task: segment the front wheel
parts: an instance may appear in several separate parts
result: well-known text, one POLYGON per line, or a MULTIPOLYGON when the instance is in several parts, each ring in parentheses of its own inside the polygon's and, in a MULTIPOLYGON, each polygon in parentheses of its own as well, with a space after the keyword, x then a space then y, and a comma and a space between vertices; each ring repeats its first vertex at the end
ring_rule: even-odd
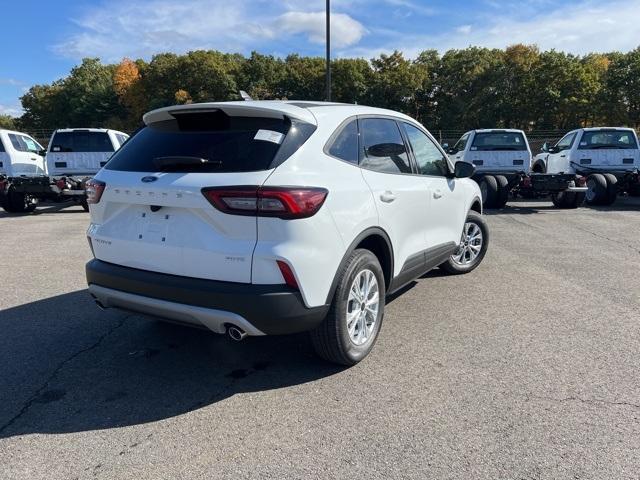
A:
POLYGON ((557 208, 564 209, 574 209, 579 207, 584 201, 585 193, 581 192, 568 192, 564 191, 562 192, 558 192, 551 195, 552 202, 557 208))
POLYGON ((473 270, 480 264, 486 253, 489 241, 489 230, 487 225, 482 216, 476 212, 470 211, 467 217, 463 230, 460 242, 454 254, 444 263, 440 267, 449 273, 454 274, 460 274, 467 273, 473 270))
POLYGON ((321 325, 311 332, 311 339, 315 350, 319 356, 331 362, 348 366, 354 365, 366 357, 372 349, 378 336, 384 315, 385 297, 385 284, 383 272, 377 257, 368 250, 357 249, 350 256, 341 269, 337 288, 329 312, 321 325))

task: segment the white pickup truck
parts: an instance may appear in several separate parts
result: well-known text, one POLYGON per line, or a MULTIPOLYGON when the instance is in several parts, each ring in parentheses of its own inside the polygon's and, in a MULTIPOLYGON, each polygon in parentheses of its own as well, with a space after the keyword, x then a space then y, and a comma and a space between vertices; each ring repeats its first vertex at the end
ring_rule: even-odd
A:
POLYGON ((555 206, 559 208, 577 208, 583 201, 587 189, 584 185, 584 178, 574 173, 562 172, 550 173, 531 172, 532 156, 526 135, 522 130, 510 129, 480 129, 466 132, 451 149, 446 145, 447 152, 452 162, 463 161, 476 165, 476 172, 473 178, 479 185, 482 194, 483 206, 487 208, 501 208, 505 206, 510 196, 520 195, 527 198, 543 195, 550 195, 555 206))
POLYGON ((538 172, 551 173, 570 173, 586 177, 586 202, 591 205, 610 205, 616 200, 618 193, 623 192, 636 196, 640 194, 640 150, 636 132, 629 128, 600 127, 578 129, 569 132, 553 146, 543 145, 542 152, 534 158, 533 169, 538 172))
POLYGON ((19 132, 0 131, 1 148, 0 154, 0 205, 5 211, 13 213, 33 211, 41 200, 60 202, 71 200, 82 205, 87 210, 85 187, 86 181, 95 175, 107 162, 111 156, 128 138, 127 134, 114 130, 91 128, 81 129, 57 129, 52 136, 46 151, 37 142, 27 135, 19 132))

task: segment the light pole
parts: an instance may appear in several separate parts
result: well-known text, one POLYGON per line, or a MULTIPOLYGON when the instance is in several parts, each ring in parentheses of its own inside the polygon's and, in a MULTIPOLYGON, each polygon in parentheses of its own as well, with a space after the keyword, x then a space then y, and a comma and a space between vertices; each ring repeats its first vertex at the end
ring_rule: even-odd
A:
POLYGON ((331 101, 331 75, 330 52, 330 0, 326 0, 326 73, 325 78, 326 86, 326 92, 325 96, 327 101, 331 101))

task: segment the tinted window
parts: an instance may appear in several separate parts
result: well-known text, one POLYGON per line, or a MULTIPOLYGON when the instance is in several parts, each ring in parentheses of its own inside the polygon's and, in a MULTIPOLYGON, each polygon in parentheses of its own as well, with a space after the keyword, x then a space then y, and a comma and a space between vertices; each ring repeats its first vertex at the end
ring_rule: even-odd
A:
POLYGON ((411 168, 405 146, 398 127, 395 121, 389 119, 367 118, 360 121, 361 140, 363 145, 362 154, 361 165, 366 168, 381 172, 392 173, 411 173, 411 168))
POLYGON ((576 135, 576 132, 568 134, 559 141, 555 146, 561 150, 565 150, 571 148, 574 139, 576 135))
POLYGON ((155 123, 140 130, 121 148, 117 151, 105 167, 110 170, 146 172, 160 171, 187 172, 240 172, 269 170, 279 157, 279 150, 286 151, 290 155, 300 144, 291 145, 299 135, 305 134, 304 141, 310 134, 303 125, 288 134, 291 125, 289 121, 282 119, 228 116, 221 112, 178 114, 177 119, 155 123))
POLYGON ((483 132, 481 133, 476 133, 470 150, 477 151, 498 151, 502 150, 507 151, 514 150, 518 151, 527 150, 527 146, 524 136, 518 132, 483 132))
POLYGON ((357 121, 354 120, 346 125, 342 129, 334 139, 328 151, 330 155, 355 164, 358 164, 358 128, 357 121))
POLYGON ((114 150, 111 140, 106 132, 73 131, 71 132, 56 132, 51 143, 51 152, 113 152, 114 150))
POLYGON ((634 136, 631 131, 602 130, 603 131, 590 131, 584 132, 579 144, 578 149, 603 149, 607 148, 620 149, 634 149, 638 147, 634 136))
POLYGON ((9 134, 9 138, 13 146, 17 151, 24 152, 37 152, 43 148, 36 142, 36 141, 29 137, 23 135, 9 134))
POLYGON ((4 153, 5 151, 5 147, 4 147, 2 139, 0 137, 0 152, 4 153))
POLYGON ((418 168, 420 174, 438 176, 445 176, 448 172, 447 161, 441 152, 432 140, 420 130, 412 125, 403 122, 404 128, 415 157, 418 168))
POLYGON ((462 136, 454 146, 453 149, 458 152, 464 150, 466 146, 468 139, 470 135, 471 134, 467 133, 462 136))

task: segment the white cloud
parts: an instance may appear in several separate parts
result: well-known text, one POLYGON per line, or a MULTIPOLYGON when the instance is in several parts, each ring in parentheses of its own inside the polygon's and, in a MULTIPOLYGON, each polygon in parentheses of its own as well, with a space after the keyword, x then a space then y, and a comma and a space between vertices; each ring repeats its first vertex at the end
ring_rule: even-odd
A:
POLYGON ((8 115, 14 117, 18 117, 22 115, 23 114, 23 110, 19 104, 9 105, 0 104, 0 115, 8 115))
MULTIPOLYGON (((325 12, 287 12, 279 17, 276 21, 275 24, 278 31, 290 34, 306 34, 310 42, 321 44, 325 43, 325 12)), ((332 43, 338 47, 345 47, 353 45, 359 42, 366 31, 363 25, 348 15, 339 13, 331 14, 331 35, 332 43)))
POLYGON ((355 55, 369 58, 398 49, 404 52, 407 57, 414 58, 425 49, 436 49, 442 52, 452 48, 464 48, 470 45, 501 48, 517 43, 536 44, 543 50, 553 49, 578 54, 596 52, 627 51, 640 46, 640 10, 638 0, 619 0, 611 2, 591 1, 582 3, 578 9, 575 5, 554 8, 546 4, 544 8, 530 9, 530 2, 522 2, 520 9, 496 5, 497 11, 488 10, 484 15, 476 15, 473 25, 461 25, 441 34, 412 34, 404 32, 389 33, 377 47, 357 47, 340 51, 341 56, 355 55))
MULTIPOLYGON (((324 43, 324 12, 304 11, 291 11, 291 5, 265 0, 236 0, 229 2, 206 0, 156 0, 129 2, 120 0, 115 3, 90 8, 74 21, 78 31, 52 47, 55 53, 76 60, 88 56, 97 56, 106 61, 116 61, 124 57, 149 57, 155 53, 169 51, 180 53, 197 49, 214 49, 243 52, 259 48, 267 40, 286 40, 289 35, 305 34, 312 43, 324 43)), ((351 46, 360 41, 365 32, 364 26, 345 13, 332 13, 333 40, 341 47, 351 46)))

